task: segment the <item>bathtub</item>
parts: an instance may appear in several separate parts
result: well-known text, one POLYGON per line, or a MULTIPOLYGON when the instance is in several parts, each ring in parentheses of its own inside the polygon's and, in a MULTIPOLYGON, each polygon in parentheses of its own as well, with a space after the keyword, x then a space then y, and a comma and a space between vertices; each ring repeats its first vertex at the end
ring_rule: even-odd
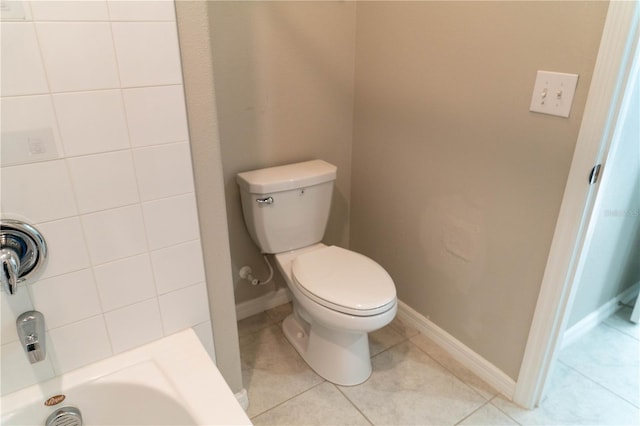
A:
MULTIPOLYGON (((77 407, 85 425, 251 425, 250 421, 192 330, 184 331, 110 358, 54 378, 46 382, 20 390, 2 397, 1 425, 43 425, 50 416, 60 415, 62 407, 77 407)), ((71 414, 65 413, 59 420, 71 414)))

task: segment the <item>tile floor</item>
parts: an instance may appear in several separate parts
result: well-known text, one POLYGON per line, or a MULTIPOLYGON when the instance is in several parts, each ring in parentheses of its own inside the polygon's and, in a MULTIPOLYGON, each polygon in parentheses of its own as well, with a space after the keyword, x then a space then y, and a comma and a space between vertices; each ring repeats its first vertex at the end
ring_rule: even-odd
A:
POLYGON ((562 351, 546 396, 539 409, 529 411, 516 406, 451 358, 430 340, 396 319, 388 326, 370 335, 373 374, 364 384, 351 387, 337 386, 321 378, 310 369, 288 342, 281 331, 281 322, 292 309, 289 303, 239 322, 240 344, 243 377, 250 401, 248 414, 255 425, 571 425, 606 425, 640 424, 639 368, 640 348, 640 327, 626 321, 631 311, 625 307, 591 332, 562 351))

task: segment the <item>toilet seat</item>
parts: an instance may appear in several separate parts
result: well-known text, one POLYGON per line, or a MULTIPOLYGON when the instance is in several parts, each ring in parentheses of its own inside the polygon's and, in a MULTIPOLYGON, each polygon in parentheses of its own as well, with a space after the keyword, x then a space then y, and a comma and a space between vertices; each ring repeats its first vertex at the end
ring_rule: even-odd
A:
POLYGON ((351 315, 360 316, 373 316, 387 311, 395 305, 396 301, 395 287, 389 274, 377 263, 365 256, 336 246, 328 246, 309 252, 301 254, 293 260, 292 267, 293 282, 300 291, 314 301, 328 308, 351 315))

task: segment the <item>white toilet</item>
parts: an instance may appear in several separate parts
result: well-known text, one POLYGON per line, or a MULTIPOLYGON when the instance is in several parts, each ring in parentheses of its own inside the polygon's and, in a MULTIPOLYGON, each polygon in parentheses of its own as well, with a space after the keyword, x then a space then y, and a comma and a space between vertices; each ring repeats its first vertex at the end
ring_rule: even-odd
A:
POLYGON ((388 273, 374 261, 360 254, 335 246, 327 246, 321 243, 329 215, 336 167, 319 159, 305 162, 239 173, 237 179, 240 189, 245 222, 252 238, 264 253, 273 254, 293 296, 294 312, 283 321, 284 334, 310 367, 327 380, 340 385, 356 385, 365 381, 371 374, 371 366, 367 333, 383 327, 392 321, 397 311, 397 301, 394 283, 388 273))

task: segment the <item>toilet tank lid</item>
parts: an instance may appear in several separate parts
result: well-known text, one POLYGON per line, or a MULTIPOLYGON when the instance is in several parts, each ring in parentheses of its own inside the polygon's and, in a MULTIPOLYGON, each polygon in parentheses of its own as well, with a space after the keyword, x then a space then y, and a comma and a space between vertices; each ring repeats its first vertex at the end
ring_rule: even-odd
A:
POLYGON ((337 167, 322 160, 313 160, 309 161, 273 167, 238 173, 236 179, 239 186, 250 193, 259 194, 265 194, 306 187, 330 181, 335 180, 336 176, 337 167))

